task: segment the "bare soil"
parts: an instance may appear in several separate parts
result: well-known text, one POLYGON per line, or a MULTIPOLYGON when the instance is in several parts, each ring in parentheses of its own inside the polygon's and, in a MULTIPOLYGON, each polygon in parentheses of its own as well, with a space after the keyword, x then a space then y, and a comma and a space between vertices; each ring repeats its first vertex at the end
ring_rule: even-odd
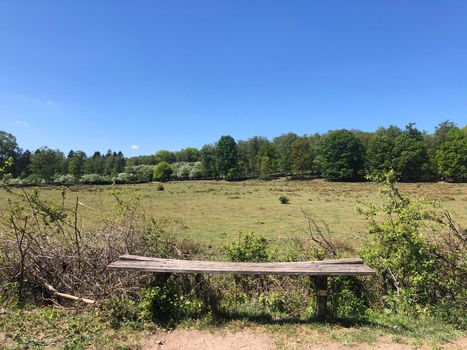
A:
MULTIPOLYGON (((338 350, 352 349, 353 350, 370 350, 374 349, 383 350, 410 350, 414 349, 427 350, 434 348, 428 344, 417 346, 407 344, 395 343, 388 337, 381 337, 376 342, 351 345, 346 345, 330 340, 323 341, 318 339, 310 339, 309 343, 301 339, 299 343, 294 339, 290 338, 285 341, 276 339, 274 335, 263 331, 247 330, 242 330, 234 332, 227 330, 215 331, 190 329, 181 329, 170 332, 165 332, 156 334, 147 341, 143 346, 143 350, 253 350, 293 350, 323 350, 327 349, 338 350)), ((461 338, 451 343, 444 344, 440 349, 451 350, 463 350, 467 349, 467 338, 461 338)))
POLYGON ((275 349, 275 344, 273 339, 267 333, 256 332, 244 330, 236 332, 224 331, 220 331, 213 332, 206 330, 175 330, 174 332, 158 334, 154 336, 143 346, 143 350, 222 350, 228 350, 232 349, 239 350, 264 350, 275 349))

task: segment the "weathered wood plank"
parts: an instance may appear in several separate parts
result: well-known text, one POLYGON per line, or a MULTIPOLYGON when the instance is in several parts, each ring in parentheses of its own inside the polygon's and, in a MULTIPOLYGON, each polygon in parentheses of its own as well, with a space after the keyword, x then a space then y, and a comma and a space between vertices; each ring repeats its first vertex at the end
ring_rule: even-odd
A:
POLYGON ((111 263, 108 268, 114 270, 123 270, 149 272, 190 273, 213 273, 236 274, 267 274, 290 275, 309 275, 314 276, 337 275, 371 275, 375 272, 370 268, 354 259, 347 262, 331 263, 329 261, 321 262, 296 262, 262 263, 226 262, 166 259, 125 255, 115 262, 111 263))
MULTIPOLYGON (((331 259, 318 261, 300 262, 283 262, 265 263, 261 264, 272 264, 297 265, 320 264, 363 264, 363 260, 359 258, 346 258, 342 259, 331 259)), ((167 262, 171 263, 174 261, 182 262, 186 262, 190 264, 194 262, 200 262, 204 264, 213 263, 211 264, 216 264, 221 263, 216 261, 203 261, 189 260, 169 259, 150 257, 131 255, 128 254, 120 256, 118 260, 154 261, 161 262, 167 262)))

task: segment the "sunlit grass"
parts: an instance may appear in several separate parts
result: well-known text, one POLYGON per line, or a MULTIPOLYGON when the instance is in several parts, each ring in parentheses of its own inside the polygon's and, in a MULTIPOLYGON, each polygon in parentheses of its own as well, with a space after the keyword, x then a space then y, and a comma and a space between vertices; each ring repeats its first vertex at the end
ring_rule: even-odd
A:
MULTIPOLYGON (((381 199, 378 194, 378 185, 371 183, 339 183, 320 180, 306 181, 287 181, 283 180, 269 181, 252 180, 239 182, 211 181, 194 181, 172 182, 164 184, 165 191, 156 191, 157 184, 121 185, 116 187, 122 190, 125 196, 136 193, 141 197, 142 210, 151 215, 169 218, 177 222, 180 234, 201 242, 207 255, 215 255, 219 253, 219 247, 242 232, 252 231, 276 242, 276 246, 282 246, 293 237, 306 237, 306 220, 301 210, 311 214, 315 219, 324 221, 329 225, 334 239, 358 247, 366 235, 367 225, 364 219, 355 213, 355 208, 358 200, 365 202, 377 202, 381 199), (279 195, 286 195, 290 200, 289 204, 281 205, 279 195)), ((402 191, 414 197, 440 200, 443 206, 453 211, 453 216, 461 225, 467 225, 467 184, 435 183, 416 183, 412 184, 399 184, 402 191)), ((80 207, 80 218, 82 225, 89 229, 95 227, 101 219, 113 211, 113 199, 110 193, 111 186, 75 186, 70 188, 66 201, 71 205, 77 198, 85 205, 80 207)), ((61 191, 56 187, 45 187, 42 194, 47 198, 59 200, 61 191)), ((4 208, 8 205, 5 192, 0 194, 0 208, 4 208)))

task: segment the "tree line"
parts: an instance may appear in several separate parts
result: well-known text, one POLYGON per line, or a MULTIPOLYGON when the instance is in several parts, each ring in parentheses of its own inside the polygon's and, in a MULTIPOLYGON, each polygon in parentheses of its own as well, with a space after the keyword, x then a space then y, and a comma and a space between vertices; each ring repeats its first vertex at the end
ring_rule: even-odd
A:
POLYGON ((299 178, 315 176, 338 181, 362 180, 368 175, 379 175, 393 169, 402 181, 438 180, 467 181, 467 126, 459 127, 448 120, 439 124, 431 134, 417 129, 414 124, 409 124, 403 129, 395 126, 383 127, 371 132, 343 129, 330 131, 324 134, 300 135, 289 133, 281 135, 270 140, 264 137, 256 136, 237 142, 232 136, 222 136, 216 143, 204 145, 201 149, 190 147, 174 152, 162 149, 151 155, 125 158, 122 152, 108 151, 104 153, 96 152, 89 157, 84 151, 71 151, 66 155, 59 150, 42 147, 33 152, 19 148, 14 136, 0 130, 0 167, 8 166, 9 179, 4 179, 14 184, 63 183, 125 183, 175 179, 213 179, 220 178, 231 180, 250 178, 268 178, 276 176, 287 176, 299 178))

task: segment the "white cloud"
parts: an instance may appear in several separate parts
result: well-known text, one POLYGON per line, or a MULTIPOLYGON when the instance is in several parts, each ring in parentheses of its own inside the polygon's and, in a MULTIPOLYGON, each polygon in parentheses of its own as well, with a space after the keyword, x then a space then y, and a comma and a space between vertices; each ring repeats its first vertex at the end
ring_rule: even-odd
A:
POLYGON ((135 150, 140 148, 139 145, 134 145, 136 144, 132 145, 131 144, 131 149, 135 150))
POLYGON ((24 126, 29 126, 30 124, 29 122, 25 121, 15 120, 17 121, 13 121, 14 124, 24 126))

